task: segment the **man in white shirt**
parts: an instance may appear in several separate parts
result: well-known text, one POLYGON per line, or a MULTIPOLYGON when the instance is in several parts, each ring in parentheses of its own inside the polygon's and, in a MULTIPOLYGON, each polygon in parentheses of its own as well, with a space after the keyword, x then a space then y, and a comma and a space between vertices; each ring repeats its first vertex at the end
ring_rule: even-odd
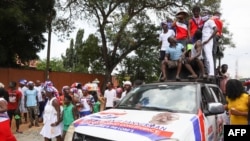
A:
POLYGON ((45 104, 45 100, 43 99, 42 92, 43 88, 42 90, 41 81, 40 80, 36 80, 35 82, 35 86, 34 87, 38 92, 38 96, 39 108, 39 112, 38 116, 39 118, 39 122, 43 121, 42 120, 42 114, 44 110, 45 104))
POLYGON ((168 41, 168 38, 172 36, 173 37, 175 36, 175 32, 171 29, 168 29, 168 23, 166 22, 162 22, 161 25, 163 29, 163 31, 160 35, 159 37, 160 45, 160 56, 159 60, 162 62, 164 59, 166 50, 169 46, 170 45, 168 41))
MULTIPOLYGON (((24 95, 26 90, 28 89, 26 85, 27 81, 26 79, 23 79, 19 80, 19 85, 18 90, 21 91, 22 94, 20 106, 19 108, 22 116, 24 117, 25 121, 26 124, 28 121, 28 111, 24 104, 24 97, 25 97, 24 95)), ((22 120, 19 121, 22 123, 22 120)))
POLYGON ((175 37, 175 33, 174 30, 170 29, 168 29, 168 22, 162 22, 161 24, 163 31, 159 36, 160 47, 160 51, 159 54, 160 54, 159 58, 160 62, 160 69, 163 63, 164 63, 165 53, 167 49, 168 47, 169 49, 170 43, 168 42, 168 38, 171 37, 175 37))
POLYGON ((104 109, 109 109, 113 108, 114 104, 114 100, 116 99, 116 91, 113 87, 113 83, 112 82, 108 82, 107 84, 107 88, 104 93, 104 97, 106 102, 106 108, 104 109))
POLYGON ((202 41, 204 53, 205 60, 205 64, 207 71, 208 75, 210 76, 214 76, 215 74, 214 62, 213 57, 213 39, 217 32, 217 27, 213 19, 210 18, 209 11, 205 11, 203 18, 204 22, 205 20, 202 30, 202 41))

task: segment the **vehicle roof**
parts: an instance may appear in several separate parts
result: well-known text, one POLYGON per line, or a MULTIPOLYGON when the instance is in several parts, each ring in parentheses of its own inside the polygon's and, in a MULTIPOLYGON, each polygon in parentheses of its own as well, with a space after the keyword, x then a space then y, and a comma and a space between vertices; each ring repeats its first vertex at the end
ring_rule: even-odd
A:
POLYGON ((143 84, 145 85, 143 86, 148 85, 161 85, 166 84, 177 85, 181 85, 185 84, 183 85, 190 84, 203 84, 201 85, 208 84, 212 84, 216 85, 217 84, 213 82, 208 80, 200 79, 193 80, 187 79, 182 79, 181 81, 169 80, 162 82, 156 82, 143 84))

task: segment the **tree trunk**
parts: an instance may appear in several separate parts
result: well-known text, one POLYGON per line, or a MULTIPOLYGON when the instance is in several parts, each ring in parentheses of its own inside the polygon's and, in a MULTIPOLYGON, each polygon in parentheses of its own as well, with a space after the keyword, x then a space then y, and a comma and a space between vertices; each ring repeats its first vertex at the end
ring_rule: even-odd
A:
POLYGON ((104 81, 102 87, 101 85, 101 90, 102 94, 104 94, 104 90, 105 92, 107 82, 112 82, 112 75, 111 77, 112 70, 107 69, 105 73, 104 81))

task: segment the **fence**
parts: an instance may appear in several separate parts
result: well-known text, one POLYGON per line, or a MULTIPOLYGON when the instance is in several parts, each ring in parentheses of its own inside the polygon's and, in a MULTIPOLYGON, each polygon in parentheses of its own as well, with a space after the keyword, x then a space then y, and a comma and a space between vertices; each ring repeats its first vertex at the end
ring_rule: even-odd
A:
MULTIPOLYGON (((63 86, 67 85, 71 86, 74 82, 79 82, 83 84, 85 84, 89 82, 91 82, 97 78, 100 82, 99 84, 100 88, 103 84, 104 80, 104 75, 96 74, 77 73, 67 72, 53 72, 53 71, 49 73, 49 80, 51 80, 57 89, 60 91, 63 86)), ((45 80, 45 71, 36 70, 28 69, 22 69, 4 68, 0 68, 0 82, 2 82, 5 86, 5 88, 8 88, 8 84, 10 81, 14 81, 18 82, 21 79, 26 79, 27 81, 31 81, 35 82, 37 80, 41 80, 39 81, 44 82, 45 80)), ((112 82, 116 80, 112 78, 112 82)))

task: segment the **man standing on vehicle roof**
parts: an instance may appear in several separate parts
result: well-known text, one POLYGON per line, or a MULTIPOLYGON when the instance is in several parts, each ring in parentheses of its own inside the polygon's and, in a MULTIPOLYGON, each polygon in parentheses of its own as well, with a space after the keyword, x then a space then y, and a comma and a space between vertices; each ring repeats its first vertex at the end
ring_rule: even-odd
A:
POLYGON ((204 13, 203 19, 205 22, 203 26, 202 33, 202 41, 204 54, 205 60, 205 64, 207 71, 207 72, 210 77, 214 77, 215 73, 215 70, 213 56, 213 39, 218 31, 215 23, 214 20, 211 19, 210 13, 207 9, 204 13))
POLYGON ((177 42, 182 44, 185 48, 187 44, 188 34, 188 22, 186 20, 187 16, 188 18, 188 13, 182 10, 180 10, 176 15, 176 19, 173 23, 172 27, 175 28, 176 32, 176 38, 177 42))
POLYGON ((168 38, 172 36, 173 37, 175 36, 175 32, 171 29, 168 28, 168 23, 166 22, 162 22, 161 25, 163 29, 163 32, 161 33, 159 37, 160 45, 160 56, 159 60, 162 61, 163 61, 165 56, 165 52, 166 50, 169 46, 168 38))
POLYGON ((163 31, 160 35, 159 37, 160 45, 160 55, 159 59, 161 64, 163 63, 165 55, 166 50, 169 46, 170 45, 168 41, 168 38, 172 36, 173 37, 175 36, 175 32, 171 29, 168 28, 168 23, 166 22, 162 22, 161 25, 163 29, 163 31))
POLYGON ((190 20, 189 18, 188 28, 188 32, 189 42, 190 40, 193 44, 195 42, 194 40, 194 36, 197 31, 200 30, 201 32, 204 22, 204 20, 203 22, 201 15, 200 17, 200 12, 201 10, 199 6, 194 6, 192 10, 193 16, 190 20))
POLYGON ((214 63, 214 67, 216 67, 216 57, 217 53, 219 53, 221 51, 219 47, 220 47, 219 44, 220 41, 222 37, 223 23, 221 19, 220 20, 221 14, 219 11, 216 11, 213 13, 212 20, 214 20, 215 24, 216 24, 217 28, 218 31, 214 37, 213 42, 213 55, 214 63))

